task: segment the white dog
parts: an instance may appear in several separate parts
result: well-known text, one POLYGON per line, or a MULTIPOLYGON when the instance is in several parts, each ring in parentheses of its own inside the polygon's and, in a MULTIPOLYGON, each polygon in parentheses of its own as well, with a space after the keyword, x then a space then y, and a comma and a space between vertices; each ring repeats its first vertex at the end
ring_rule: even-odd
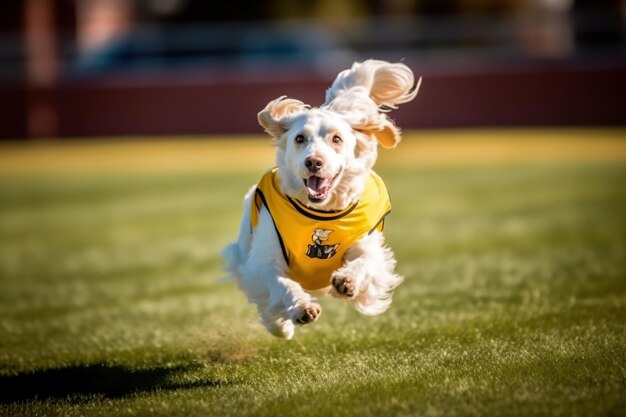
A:
POLYGON ((227 262, 227 270, 246 294, 250 302, 257 305, 261 322, 274 335, 289 339, 294 336, 294 323, 303 325, 319 319, 321 308, 312 295, 330 294, 350 302, 361 313, 369 315, 381 314, 389 307, 393 290, 404 280, 394 272, 396 263, 392 251, 385 246, 382 231, 384 220, 391 208, 385 184, 371 169, 377 157, 377 143, 386 148, 394 148, 400 140, 400 131, 385 113, 416 97, 420 80, 414 88, 414 75, 405 64, 368 60, 340 73, 326 94, 325 103, 318 108, 312 108, 297 100, 281 97, 271 102, 258 115, 258 122, 272 138, 276 148, 277 167, 264 175, 259 183, 251 188, 244 200, 244 210, 238 241, 225 248, 223 255, 227 262))

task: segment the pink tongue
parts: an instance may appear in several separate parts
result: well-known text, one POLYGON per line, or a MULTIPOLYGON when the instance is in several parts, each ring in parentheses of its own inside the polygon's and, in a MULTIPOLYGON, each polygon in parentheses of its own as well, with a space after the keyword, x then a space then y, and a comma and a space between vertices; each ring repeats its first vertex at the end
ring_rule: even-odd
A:
POLYGON ((308 178, 307 183, 307 187, 316 192, 317 193, 323 192, 325 188, 326 182, 326 180, 322 178, 316 176, 312 176, 308 178))

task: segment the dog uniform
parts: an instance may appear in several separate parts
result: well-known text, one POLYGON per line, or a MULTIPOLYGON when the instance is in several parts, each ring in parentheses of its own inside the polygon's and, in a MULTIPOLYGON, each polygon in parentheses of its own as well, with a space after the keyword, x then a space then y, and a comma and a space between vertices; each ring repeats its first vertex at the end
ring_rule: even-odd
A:
POLYGON ((281 190, 277 167, 263 176, 257 186, 251 209, 251 231, 257 226, 261 205, 266 207, 274 223, 284 258, 289 268, 289 277, 299 283, 304 289, 311 290, 321 289, 329 286, 332 273, 343 265, 343 257, 346 250, 363 236, 376 230, 383 231, 384 219, 391 209, 390 199, 384 183, 380 177, 371 170, 366 177, 364 191, 357 202, 343 210, 330 212, 311 209, 300 202, 285 195, 281 190))

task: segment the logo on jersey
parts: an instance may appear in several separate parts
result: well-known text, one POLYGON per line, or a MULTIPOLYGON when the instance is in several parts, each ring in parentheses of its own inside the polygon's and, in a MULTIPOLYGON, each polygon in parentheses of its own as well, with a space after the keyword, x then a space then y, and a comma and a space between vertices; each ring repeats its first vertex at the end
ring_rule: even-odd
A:
POLYGON ((308 245, 307 256, 311 258, 326 259, 333 257, 336 253, 339 244, 329 245, 324 245, 323 242, 328 241, 329 236, 334 230, 326 229, 315 229, 312 239, 315 245, 308 245))

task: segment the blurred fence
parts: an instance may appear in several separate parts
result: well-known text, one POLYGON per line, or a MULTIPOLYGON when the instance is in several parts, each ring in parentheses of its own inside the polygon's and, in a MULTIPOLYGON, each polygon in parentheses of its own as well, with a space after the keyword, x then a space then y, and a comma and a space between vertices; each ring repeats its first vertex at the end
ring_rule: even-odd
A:
POLYGON ((599 14, 546 13, 504 16, 466 16, 371 18, 339 20, 193 25, 137 25, 120 37, 97 48, 81 50, 72 31, 52 31, 54 63, 45 61, 41 68, 53 68, 49 82, 33 82, 28 72, 34 59, 28 40, 11 33, 0 38, 0 139, 39 136, 87 136, 112 135, 241 133, 260 132, 255 115, 272 98, 285 94, 317 106, 336 74, 356 60, 375 58, 393 61, 404 60, 424 81, 418 99, 393 114, 403 128, 528 125, 623 125, 626 121, 626 60, 621 15, 599 14))

